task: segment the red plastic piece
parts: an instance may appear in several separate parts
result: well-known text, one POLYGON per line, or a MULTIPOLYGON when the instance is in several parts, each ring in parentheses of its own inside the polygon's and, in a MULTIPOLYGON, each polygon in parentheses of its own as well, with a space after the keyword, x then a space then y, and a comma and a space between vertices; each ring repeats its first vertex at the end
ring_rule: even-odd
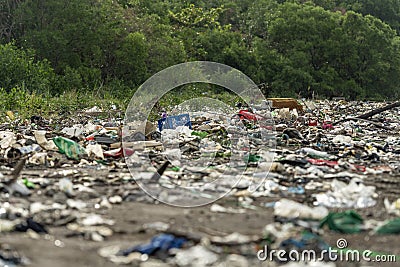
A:
POLYGON ((332 122, 329 121, 328 123, 328 121, 324 121, 322 127, 324 129, 333 129, 333 125, 332 122))
POLYGON ((332 161, 320 159, 308 159, 307 161, 314 165, 326 165, 330 167, 333 167, 338 165, 338 162, 336 161, 332 161))
POLYGON ((240 110, 238 114, 238 115, 242 121, 244 119, 252 121, 259 121, 263 119, 262 117, 247 110, 240 110))
POLYGON ((123 156, 129 156, 133 154, 135 150, 127 148, 126 149, 120 148, 119 150, 109 151, 103 152, 104 156, 108 157, 119 158, 123 156))

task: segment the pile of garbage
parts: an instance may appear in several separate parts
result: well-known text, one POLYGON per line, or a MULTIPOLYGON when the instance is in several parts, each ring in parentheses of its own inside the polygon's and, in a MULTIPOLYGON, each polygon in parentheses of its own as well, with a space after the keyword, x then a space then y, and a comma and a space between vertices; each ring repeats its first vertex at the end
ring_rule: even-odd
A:
MULTIPOLYGON (((217 114, 210 112, 191 112, 170 116, 164 111, 159 120, 123 123, 118 114, 110 115, 93 108, 68 118, 47 119, 34 115, 30 121, 15 120, 8 112, 9 122, 0 125, 0 235, 20 235, 24 232, 24 238, 38 239, 51 236, 54 229, 62 227, 65 231, 63 236, 54 237, 56 247, 65 247, 63 239, 80 238, 86 242, 100 242, 98 255, 116 264, 142 264, 151 262, 176 266, 249 266, 260 262, 256 252, 266 244, 273 249, 321 250, 338 245, 325 242, 323 238, 331 233, 381 235, 400 234, 400 109, 396 103, 329 101, 300 101, 271 99, 266 107, 243 107, 226 114, 217 114), (141 226, 141 231, 154 234, 147 242, 127 247, 105 244, 115 235, 118 219, 109 214, 115 205, 124 205, 129 202, 163 206, 160 202, 183 207, 201 206, 216 214, 245 214, 250 211, 271 214, 273 222, 258 230, 260 235, 250 235, 236 232, 225 234, 190 232, 170 223, 150 221, 141 226), (383 211, 376 216, 370 211, 378 208, 383 211)), ((2 241, 0 236, 0 266, 28 265, 36 259, 24 257, 25 252, 16 250, 2 241)), ((276 264, 286 264, 275 258, 276 264)))

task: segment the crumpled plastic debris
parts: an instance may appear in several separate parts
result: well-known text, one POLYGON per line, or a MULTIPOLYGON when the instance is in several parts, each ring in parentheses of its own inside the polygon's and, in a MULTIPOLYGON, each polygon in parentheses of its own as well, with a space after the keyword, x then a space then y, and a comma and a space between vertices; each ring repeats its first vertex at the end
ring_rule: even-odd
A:
POLYGON ((333 230, 342 233, 357 233, 361 231, 362 231, 362 227, 363 221, 362 217, 359 214, 352 210, 347 210, 347 211, 336 213, 331 212, 326 217, 321 220, 320 226, 323 227, 326 225, 331 230, 333 230))
POLYGON ((5 131, 1 131, 0 134, 0 146, 3 150, 4 149, 11 147, 11 146, 16 143, 16 137, 14 133, 13 132, 5 131))
POLYGON ((332 191, 321 193, 314 195, 316 199, 316 203, 319 205, 323 205, 327 207, 346 208, 365 208, 374 206, 376 203, 375 197, 377 197, 374 186, 366 186, 360 181, 355 180, 357 179, 352 179, 348 185, 345 183, 338 180, 333 180, 331 184, 332 191))
POLYGON ((46 131, 42 131, 38 130, 36 131, 34 131, 34 136, 37 142, 41 147, 47 151, 58 151, 58 148, 55 144, 53 140, 47 140, 45 136, 46 135, 46 131))
POLYGON ((197 245, 185 250, 178 251, 174 259, 175 263, 179 266, 193 266, 195 267, 206 266, 210 265, 214 263, 218 260, 218 255, 211 251, 200 245, 197 245))
POLYGON ((96 144, 88 144, 85 148, 85 150, 89 157, 94 156, 96 158, 100 159, 104 159, 103 150, 101 146, 102 145, 96 144))
POLYGON ((132 253, 133 252, 139 252, 142 254, 152 255, 157 252, 161 252, 166 253, 171 249, 176 248, 180 248, 185 244, 186 240, 185 238, 177 237, 173 235, 167 234, 161 234, 152 238, 150 243, 149 244, 139 245, 123 250, 118 253, 118 255, 126 256, 132 253))
POLYGON ((294 219, 295 218, 315 220, 319 220, 327 216, 329 212, 327 208, 320 206, 312 208, 294 201, 286 199, 281 199, 275 203, 274 210, 274 215, 277 216, 294 219))
POLYGON ((62 133, 70 138, 74 137, 78 137, 82 135, 84 133, 85 129, 83 125, 78 125, 80 124, 70 127, 66 127, 61 130, 61 134, 62 133))

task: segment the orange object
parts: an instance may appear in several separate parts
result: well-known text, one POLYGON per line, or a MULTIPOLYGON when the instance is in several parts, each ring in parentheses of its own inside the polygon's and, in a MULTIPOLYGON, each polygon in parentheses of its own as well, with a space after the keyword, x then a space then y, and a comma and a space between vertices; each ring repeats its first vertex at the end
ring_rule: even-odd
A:
POLYGON ((299 104, 297 100, 293 98, 268 98, 267 100, 271 101, 272 103, 272 108, 282 108, 297 109, 297 110, 302 112, 303 110, 303 106, 300 104, 299 104))

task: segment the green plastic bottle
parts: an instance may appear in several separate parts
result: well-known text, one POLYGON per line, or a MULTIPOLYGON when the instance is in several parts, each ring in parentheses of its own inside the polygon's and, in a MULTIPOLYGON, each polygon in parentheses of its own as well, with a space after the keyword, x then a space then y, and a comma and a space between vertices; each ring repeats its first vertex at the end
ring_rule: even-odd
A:
POLYGON ((86 152, 83 147, 82 147, 77 143, 74 141, 67 138, 61 137, 58 136, 53 138, 54 143, 55 143, 59 150, 59 152, 64 154, 69 158, 79 160, 79 156, 86 153, 86 152))

